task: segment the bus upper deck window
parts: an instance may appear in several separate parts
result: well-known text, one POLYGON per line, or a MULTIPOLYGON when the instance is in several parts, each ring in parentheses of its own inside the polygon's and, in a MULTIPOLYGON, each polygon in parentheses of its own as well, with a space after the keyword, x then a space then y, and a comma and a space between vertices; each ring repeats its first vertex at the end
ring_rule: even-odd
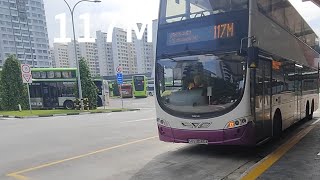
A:
POLYGON ((55 78, 61 78, 61 72, 55 72, 55 78))
POLYGON ((54 72, 53 71, 49 71, 48 73, 47 71, 47 77, 50 79, 54 78, 54 72))
POLYGON ((47 74, 48 73, 44 72, 39 73, 41 74, 41 78, 43 79, 47 78, 47 74))
POLYGON ((71 76, 70 72, 62 72, 63 79, 64 78, 71 78, 71 76))

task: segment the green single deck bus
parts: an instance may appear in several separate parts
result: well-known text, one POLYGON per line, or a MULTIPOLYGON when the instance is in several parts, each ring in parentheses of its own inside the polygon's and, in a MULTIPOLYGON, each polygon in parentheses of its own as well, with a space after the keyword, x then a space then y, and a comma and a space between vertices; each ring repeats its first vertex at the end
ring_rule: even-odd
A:
POLYGON ((147 88, 148 84, 147 77, 143 75, 136 75, 132 77, 133 93, 134 97, 138 98, 141 97, 147 97, 147 88))

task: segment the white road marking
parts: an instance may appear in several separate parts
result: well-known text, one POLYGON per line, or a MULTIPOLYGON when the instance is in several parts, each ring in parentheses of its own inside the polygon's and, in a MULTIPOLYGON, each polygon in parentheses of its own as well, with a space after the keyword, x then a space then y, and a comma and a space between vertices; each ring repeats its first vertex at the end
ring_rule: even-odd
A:
POLYGON ((316 155, 319 156, 320 156, 320 152, 316 155))
POLYGON ((145 103, 132 103, 132 105, 143 105, 147 103, 145 103))
POLYGON ((318 123, 319 121, 320 123, 320 119, 318 119, 318 120, 312 123, 312 125, 314 125, 318 123))
POLYGON ((155 110, 155 107, 148 108, 142 107, 143 108, 138 108, 136 109, 145 110, 153 110, 151 111, 155 110))
POLYGON ((146 121, 155 120, 155 118, 150 118, 148 119, 141 119, 137 120, 127 121, 121 122, 124 123, 130 123, 135 122, 146 121))

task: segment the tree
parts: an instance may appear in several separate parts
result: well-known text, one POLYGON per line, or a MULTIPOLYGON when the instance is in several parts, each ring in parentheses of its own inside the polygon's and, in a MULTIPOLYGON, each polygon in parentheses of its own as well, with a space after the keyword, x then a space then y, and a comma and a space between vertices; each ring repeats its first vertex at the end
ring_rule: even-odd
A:
POLYGON ((91 75, 88 65, 84 58, 81 58, 79 62, 80 74, 81 84, 82 88, 82 92, 83 98, 88 98, 89 100, 89 105, 91 109, 95 109, 97 106, 97 94, 98 90, 93 81, 91 75))
POLYGON ((7 110, 18 110, 18 104, 20 104, 23 108, 27 108, 28 103, 27 92, 26 86, 24 85, 22 80, 20 67, 20 63, 17 58, 13 55, 10 55, 6 60, 3 67, 1 74, 1 93, 0 93, 2 109, 7 110))
POLYGON ((1 82, 2 75, 1 77, 2 69, 0 72, 0 110, 3 110, 2 103, 2 94, 1 96, 2 92, 1 88, 2 86, 2 80, 1 82))

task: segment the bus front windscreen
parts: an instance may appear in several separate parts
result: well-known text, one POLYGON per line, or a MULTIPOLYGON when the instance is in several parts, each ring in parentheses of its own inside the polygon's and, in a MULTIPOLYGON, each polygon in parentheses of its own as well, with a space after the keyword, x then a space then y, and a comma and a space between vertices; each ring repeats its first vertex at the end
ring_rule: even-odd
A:
POLYGON ((179 57, 157 60, 157 95, 159 103, 163 107, 175 113, 185 114, 204 114, 222 111, 229 109, 239 101, 242 96, 244 88, 245 72, 245 63, 244 58, 234 54, 227 54, 218 56, 210 55, 203 55, 179 57))
POLYGON ((248 8, 248 0, 161 0, 160 20, 160 24, 170 23, 189 19, 202 17, 205 16, 222 13, 246 9, 248 8))
POLYGON ((144 83, 144 77, 142 76, 135 76, 134 79, 134 85, 135 91, 144 91, 144 85, 145 81, 144 83))
POLYGON ((131 90, 131 86, 129 85, 122 85, 121 88, 123 90, 131 90))

